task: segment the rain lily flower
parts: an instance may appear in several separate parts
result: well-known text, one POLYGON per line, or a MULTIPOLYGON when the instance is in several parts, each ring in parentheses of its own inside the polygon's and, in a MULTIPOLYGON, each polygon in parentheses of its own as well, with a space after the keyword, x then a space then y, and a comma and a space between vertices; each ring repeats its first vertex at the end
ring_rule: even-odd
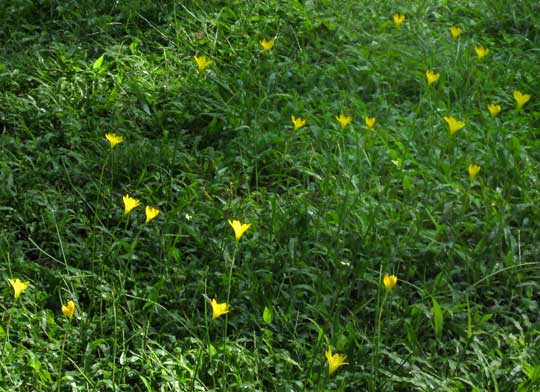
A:
POLYGON ((29 281, 22 282, 20 279, 8 279, 9 284, 11 285, 14 291, 14 299, 17 300, 21 294, 21 293, 27 289, 29 285, 29 281))
POLYGON ((531 96, 532 95, 526 94, 522 94, 520 91, 516 90, 513 94, 514 98, 516 101, 517 105, 517 109, 520 109, 530 100, 531 96))
POLYGON ((405 15, 398 14, 394 14, 393 16, 393 20, 396 27, 399 28, 401 25, 405 20, 405 15))
POLYGON ((385 287, 388 291, 391 291, 397 283, 397 276, 393 275, 390 275, 386 274, 383 278, 383 283, 385 287))
POLYGON ((444 117, 444 119, 447 123, 449 127, 451 136, 452 135, 456 133, 456 132, 465 126, 465 122, 456 120, 454 117, 444 117))
POLYGON ((376 122, 376 118, 374 117, 371 118, 367 116, 366 115, 364 119, 367 127, 369 129, 373 128, 376 122))
POLYGON ((484 57, 489 53, 489 49, 485 48, 481 46, 475 46, 475 49, 478 59, 480 59, 484 57))
POLYGON ((224 303, 217 303, 216 299, 212 299, 211 301, 212 313, 212 318, 213 320, 229 312, 228 304, 224 303))
POLYGON ((126 194, 123 198, 124 205, 125 207, 124 214, 128 214, 129 213, 135 208, 140 205, 140 201, 131 197, 130 196, 126 194))
POLYGON ((457 39, 461 34, 463 30, 460 27, 454 26, 450 28, 450 30, 452 38, 457 39))
POLYGON ((292 114, 291 119, 294 125, 294 129, 296 130, 305 126, 306 122, 306 120, 299 117, 298 118, 293 115, 292 114))
POLYGON ((61 309, 63 314, 71 321, 76 309, 75 304, 73 300, 69 300, 66 305, 62 305, 61 309))
POLYGON ((428 86, 429 86, 436 82, 440 77, 440 73, 437 73, 433 71, 428 71, 430 70, 426 71, 426 77, 428 82, 428 86))
POLYGON ((228 222, 233 229, 235 233, 236 242, 237 241, 239 241, 242 236, 247 229, 252 225, 250 224, 242 224, 240 221, 236 220, 228 220, 228 222))
POLYGON ((146 220, 145 223, 149 223, 152 220, 159 215, 160 211, 158 209, 148 206, 146 206, 145 211, 146 216, 146 220))
POLYGON ((501 106, 496 104, 489 104, 487 107, 490 114, 494 119, 501 111, 501 106))
POLYGON ((207 67, 213 63, 213 61, 209 60, 204 56, 194 56, 194 58, 198 66, 199 72, 204 72, 207 67))
POLYGON ((111 146, 111 149, 115 147, 118 144, 124 141, 124 138, 121 136, 111 133, 107 133, 105 136, 106 138, 109 142, 111 146))
POLYGON ((328 349, 325 353, 326 358, 328 362, 328 367, 329 375, 331 375, 340 367, 346 364, 348 364, 348 363, 344 361, 346 360, 346 356, 338 354, 332 354, 332 352, 330 348, 328 348, 328 349))
POLYGON ((469 177, 471 182, 473 182, 476 176, 480 170, 480 166, 472 164, 471 163, 468 167, 468 171, 469 177))
POLYGON ((260 41, 259 42, 262 47, 264 51, 269 51, 274 47, 275 41, 272 39, 268 41, 266 38, 264 38, 260 41))
POLYGON ((346 116, 343 114, 338 115, 340 116, 336 116, 337 121, 340 123, 341 127, 341 128, 345 128, 346 126, 352 122, 352 116, 346 116))

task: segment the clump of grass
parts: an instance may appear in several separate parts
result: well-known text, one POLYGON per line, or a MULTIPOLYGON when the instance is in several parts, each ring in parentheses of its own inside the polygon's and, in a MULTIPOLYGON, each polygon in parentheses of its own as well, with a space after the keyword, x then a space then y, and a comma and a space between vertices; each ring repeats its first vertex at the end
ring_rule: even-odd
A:
POLYGON ((121 3, 66 1, 61 4, 11 1, 1 9, 0 118, 0 182, 0 256, 3 281, 0 375, 8 389, 59 390, 373 390, 536 390, 538 386, 538 251, 540 210, 538 206, 538 65, 534 50, 540 43, 540 34, 532 16, 540 11, 533 1, 457 3, 412 2, 399 8, 389 3, 327 2, 167 2, 130 1, 121 3))

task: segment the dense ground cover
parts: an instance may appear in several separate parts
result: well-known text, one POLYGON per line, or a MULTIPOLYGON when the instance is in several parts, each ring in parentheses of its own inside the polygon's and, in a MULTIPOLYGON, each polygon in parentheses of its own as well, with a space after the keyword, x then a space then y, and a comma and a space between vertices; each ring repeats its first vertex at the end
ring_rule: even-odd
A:
POLYGON ((100 1, 6 0, 0 10, 0 273, 3 280, 0 333, 0 388, 7 391, 93 390, 138 391, 297 391, 306 390, 381 391, 540 391, 539 279, 540 231, 540 97, 540 4, 536 1, 318 1, 100 1), (330 375, 327 351, 346 356, 346 363, 330 375), (228 220, 251 224, 238 241, 228 220), (212 300, 228 305, 229 312, 213 320, 212 300), (30 283, 17 300, 8 279, 30 283), (141 204, 125 214, 123 196, 138 199, 141 204), (520 109, 513 95, 518 91, 532 96, 520 109), (451 117, 465 124, 452 135, 447 123, 451 117), (193 56, 205 56, 211 65, 200 71, 193 56), (160 214, 146 223, 145 206, 157 208, 160 214), (387 290, 383 276, 397 275, 397 285, 387 290), (124 140, 112 148, 105 134, 120 135, 124 140), (350 123, 342 127, 335 116, 352 116, 350 123), (306 120, 304 127, 295 127, 290 116, 306 120), (264 50, 260 40, 274 41, 272 49, 264 50), (393 20, 395 13, 406 17, 399 27, 393 20), (489 105, 500 105, 501 113, 490 114, 489 105), (449 32, 452 26, 463 29, 457 38, 449 32), (481 59, 476 51, 482 47, 489 51, 481 59), (430 85, 425 72, 435 72, 430 85), (372 128, 364 119, 375 118, 372 128))

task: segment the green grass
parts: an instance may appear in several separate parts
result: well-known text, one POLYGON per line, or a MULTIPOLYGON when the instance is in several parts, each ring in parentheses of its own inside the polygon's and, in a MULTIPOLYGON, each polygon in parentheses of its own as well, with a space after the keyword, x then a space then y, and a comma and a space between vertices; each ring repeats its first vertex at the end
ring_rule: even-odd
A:
POLYGON ((539 6, 536 1, 332 1, 95 1, 9 0, 0 10, 0 252, 3 302, 0 306, 0 390, 17 391, 532 391, 540 390, 539 288, 540 268, 540 117, 539 6), (329 376, 325 351, 347 355, 346 364, 329 376), (211 299, 229 303, 229 313, 212 321, 211 299), (237 244, 228 219, 252 224, 237 244), (15 302, 8 279, 18 279, 31 283, 15 302), (464 121, 466 126, 451 137, 444 116, 464 121), (121 196, 129 194, 142 204, 126 215, 121 196), (531 100, 517 111, 513 91, 532 94, 531 100), (71 323, 60 309, 71 298, 77 306, 71 323), (214 63, 199 73, 193 56, 204 55, 214 63), (384 274, 397 274, 398 284, 387 292, 382 282, 384 274), (156 207, 162 213, 145 225, 144 206, 156 207), (126 139, 111 150, 105 133, 119 134, 126 139), (342 130, 335 118, 340 113, 353 116, 353 122, 342 130), (486 109, 489 103, 500 103, 503 111, 494 119, 486 109), (431 87, 424 76, 428 69, 442 74, 431 87), (275 48, 265 53, 258 41, 275 38, 275 48), (306 119, 306 127, 294 130, 290 115, 306 119), (482 167, 473 182, 466 170, 471 163, 482 167), (473 49, 482 44, 490 53, 479 61, 473 49), (396 12, 407 16, 399 29, 391 18, 396 12), (464 30, 456 41, 448 30, 456 24, 464 30), (367 129, 363 117, 376 117, 374 129, 367 129))

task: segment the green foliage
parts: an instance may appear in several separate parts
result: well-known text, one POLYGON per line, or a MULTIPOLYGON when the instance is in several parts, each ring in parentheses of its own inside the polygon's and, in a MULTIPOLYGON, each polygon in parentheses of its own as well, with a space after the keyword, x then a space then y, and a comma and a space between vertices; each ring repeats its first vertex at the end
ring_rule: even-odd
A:
POLYGON ((534 1, 385 2, 308 0, 302 1, 94 1, 6 0, 0 10, 0 183, 0 274, 4 282, 0 312, 0 390, 192 391, 197 390, 299 391, 303 390, 374 391, 534 391, 540 389, 539 312, 540 200, 539 81, 539 4, 534 1), (328 348, 348 359, 331 377, 324 354, 328 348), (30 280, 30 285, 15 302, 7 279, 30 280), (252 224, 237 244, 228 219, 252 224), (229 312, 212 321, 211 299, 229 303, 229 312), (464 121, 466 126, 451 137, 444 116, 464 121), (382 274, 396 274, 398 283, 390 292, 381 287, 382 274), (518 111, 512 94, 516 89, 533 97, 518 111), (124 215, 123 195, 140 199, 141 205, 124 215), (71 298, 77 305, 72 323, 60 311, 71 298), (200 73, 193 56, 205 55, 213 64, 200 73), (145 206, 157 207, 161 214, 145 224, 145 206), (489 103, 501 104, 503 110, 495 119, 486 111, 489 103), (113 149, 105 138, 108 132, 124 137, 113 149), (441 73, 440 80, 428 87, 425 71, 441 73), (307 119, 304 127, 294 130, 290 115, 307 119), (340 113, 354 118, 344 129, 335 119, 340 113), (276 40, 271 51, 262 51, 260 39, 276 40), (473 181, 467 172, 470 163, 482 167, 473 181), (397 12, 407 17, 398 29, 391 18, 397 12), (488 56, 477 59, 475 46, 488 47, 488 56), (450 36, 451 25, 464 29, 458 40, 450 36), (364 117, 376 117, 374 129, 366 128, 364 117))

